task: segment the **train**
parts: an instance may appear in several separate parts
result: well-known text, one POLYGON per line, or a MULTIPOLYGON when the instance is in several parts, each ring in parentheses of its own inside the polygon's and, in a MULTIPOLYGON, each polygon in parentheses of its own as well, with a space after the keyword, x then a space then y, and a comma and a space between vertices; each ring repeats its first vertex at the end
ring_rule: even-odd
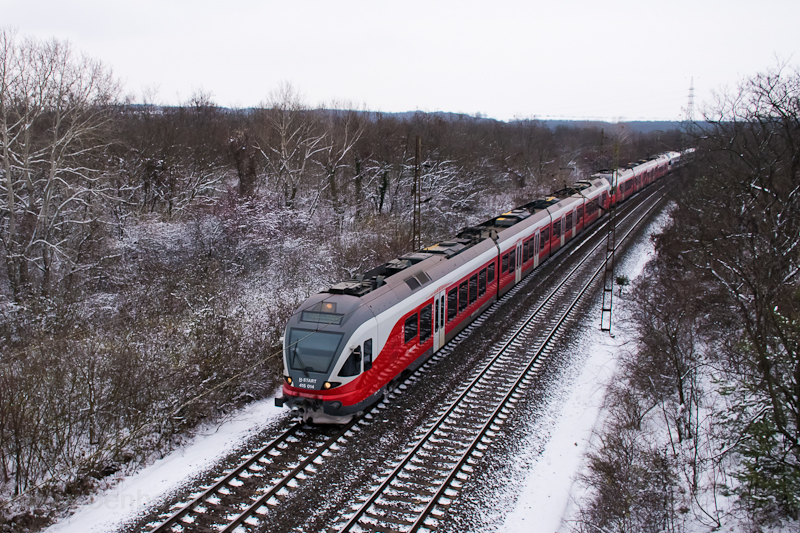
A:
POLYGON ((283 338, 283 394, 274 401, 279 408, 285 406, 305 421, 318 424, 343 424, 373 405, 524 278, 619 203, 668 174, 680 160, 681 152, 667 152, 614 171, 603 171, 477 225, 465 228, 453 238, 402 256, 313 295, 299 306, 288 321, 283 338))

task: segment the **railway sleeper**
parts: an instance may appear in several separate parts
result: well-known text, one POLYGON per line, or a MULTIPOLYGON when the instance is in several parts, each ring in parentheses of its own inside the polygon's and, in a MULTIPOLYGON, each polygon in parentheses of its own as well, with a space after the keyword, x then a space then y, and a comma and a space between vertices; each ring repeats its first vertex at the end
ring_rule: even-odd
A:
POLYGON ((403 472, 412 475, 428 475, 432 474, 429 470, 434 470, 443 474, 449 473, 454 465, 457 464, 457 460, 455 459, 449 461, 445 460, 438 460, 441 458, 433 458, 433 461, 427 461, 421 465, 414 465, 414 468, 409 468, 403 472))
POLYGON ((210 528, 206 526, 195 524, 191 524, 189 529, 194 532, 205 533, 217 533, 218 529, 210 528))
POLYGON ((443 478, 435 481, 428 479, 412 479, 400 478, 397 482, 403 484, 399 486, 396 483, 391 486, 396 489, 401 488, 407 492, 411 493, 418 494, 421 499, 429 500, 441 486, 444 480, 443 478))
POLYGON ((375 501, 371 507, 381 509, 389 516, 400 513, 407 515, 418 515, 424 509, 427 504, 427 502, 401 500, 387 495, 383 495, 382 498, 375 501))
POLYGON ((428 500, 419 496, 417 492, 411 492, 395 487, 391 487, 386 490, 384 497, 389 497, 394 500, 405 502, 414 505, 426 504, 428 500))
POLYGON ((365 514, 376 521, 398 525, 407 527, 413 525, 414 519, 408 517, 409 513, 403 513, 402 511, 398 514, 402 513, 403 517, 402 518, 389 515, 388 513, 376 512, 382 510, 398 512, 396 508, 389 508, 383 509, 373 504, 365 514))
POLYGON ((369 522, 365 522, 359 521, 359 526, 362 530, 377 533, 405 533, 408 531, 405 529, 399 529, 388 527, 383 526, 380 524, 373 524, 369 522))
POLYGON ((432 445, 427 445, 417 452, 417 455, 426 459, 426 463, 425 464, 438 461, 456 461, 460 458, 467 446, 467 443, 459 443, 459 446, 451 446, 446 444, 434 446, 432 445), (451 451, 441 449, 445 447, 449 448, 451 451))

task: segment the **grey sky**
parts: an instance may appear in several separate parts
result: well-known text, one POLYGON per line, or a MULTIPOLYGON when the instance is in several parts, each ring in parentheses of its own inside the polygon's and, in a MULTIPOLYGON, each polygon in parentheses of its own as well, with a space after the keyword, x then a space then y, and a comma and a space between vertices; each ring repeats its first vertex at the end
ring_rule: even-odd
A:
POLYGON ((248 0, 139 0, 135 2, 106 0, 0 0, 0 25, 15 27, 21 35, 70 40, 75 48, 103 61, 124 81, 126 91, 139 97, 146 88, 157 89, 157 102, 174 104, 186 101, 196 89, 210 93, 217 104, 228 106, 252 106, 264 101, 285 80, 300 91, 309 105, 341 103, 382 111, 437 110, 482 114, 505 120, 519 116, 618 119, 679 119, 687 106, 690 77, 694 76, 697 107, 710 98, 710 90, 735 85, 740 78, 776 65, 776 57, 800 65, 799 0, 676 0, 669 2, 614 0, 482 1, 285 0, 281 2, 248 0))

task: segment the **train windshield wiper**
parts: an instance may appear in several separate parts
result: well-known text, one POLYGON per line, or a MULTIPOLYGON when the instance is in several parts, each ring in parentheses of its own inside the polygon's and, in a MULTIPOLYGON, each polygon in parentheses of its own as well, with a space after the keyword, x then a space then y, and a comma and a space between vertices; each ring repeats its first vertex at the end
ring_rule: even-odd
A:
POLYGON ((313 367, 307 366, 305 364, 301 358, 298 349, 296 345, 293 348, 293 354, 295 359, 300 363, 302 371, 306 377, 309 377, 308 369, 312 369, 313 371, 313 367))

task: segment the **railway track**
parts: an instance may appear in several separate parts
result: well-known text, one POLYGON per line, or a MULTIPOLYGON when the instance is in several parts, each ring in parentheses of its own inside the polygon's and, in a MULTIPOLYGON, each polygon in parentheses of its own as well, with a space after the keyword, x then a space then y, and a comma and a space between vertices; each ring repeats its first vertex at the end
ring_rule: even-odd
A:
MULTIPOLYGON (((556 255, 575 254, 585 247, 589 248, 578 262, 536 306, 519 327, 504 340, 496 352, 467 385, 461 387, 447 404, 439 410, 436 420, 419 429, 402 455, 396 458, 378 482, 376 490, 362 498, 362 503, 333 525, 328 531, 413 531, 433 529, 477 461, 483 454, 526 389, 531 383, 564 326, 603 268, 592 264, 604 241, 589 246, 590 237, 603 231, 605 224, 600 224, 584 239, 559 251, 556 255), (589 278, 579 289, 574 286, 575 279, 589 278)), ((189 501, 174 505, 142 531, 157 533, 185 531, 257 531, 262 522, 270 519, 293 490, 316 473, 326 458, 335 453, 353 436, 373 423, 372 410, 387 408, 386 402, 380 402, 376 407, 344 426, 316 426, 298 422, 210 485, 193 494, 189 501)), ((424 372, 428 365, 448 355, 468 335, 537 276, 527 276, 418 371, 424 372)), ((399 393, 417 378, 413 375, 393 393, 399 393)), ((637 220, 618 242, 618 247, 637 225, 637 220)), ((640 221, 658 203, 658 198, 639 217, 640 221)), ((620 223, 632 217, 636 210, 631 210, 620 223)), ((659 196, 662 185, 647 201, 659 196)))
MULTIPOLYGON (((412 443, 384 474, 380 484, 368 495, 362 497, 363 503, 330 530, 342 533, 350 531, 410 532, 435 530, 441 518, 472 472, 474 466, 482 457, 527 389, 535 380, 547 356, 578 308, 581 301, 589 294, 603 272, 604 264, 595 265, 596 254, 588 253, 564 278, 509 337, 471 381, 455 394, 455 398, 439 414, 438 418, 412 438, 412 443), (586 280, 576 286, 574 281, 581 278, 586 280)), ((618 247, 657 204, 656 199, 618 241, 618 247)), ((592 251, 596 251, 601 242, 592 251)))
POLYGON ((288 490, 314 472, 326 452, 335 451, 337 443, 342 443, 353 434, 354 420, 343 426, 315 426, 300 422, 289 428, 239 465, 186 503, 173 506, 173 514, 151 529, 150 533, 163 533, 184 530, 226 532, 232 531, 266 507, 279 504, 288 490))

